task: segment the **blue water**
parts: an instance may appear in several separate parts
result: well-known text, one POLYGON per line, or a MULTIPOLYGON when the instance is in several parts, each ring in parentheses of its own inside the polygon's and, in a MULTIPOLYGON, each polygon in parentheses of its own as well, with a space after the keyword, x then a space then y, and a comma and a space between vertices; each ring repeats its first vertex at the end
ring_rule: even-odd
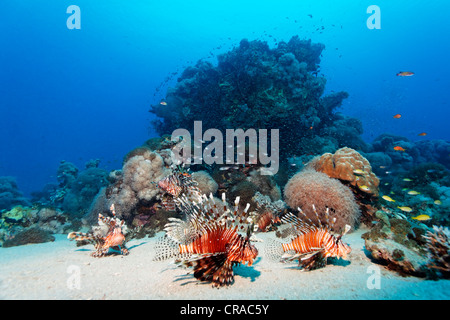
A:
POLYGON ((350 95, 340 110, 344 114, 359 118, 364 126, 364 139, 369 142, 381 133, 387 132, 408 137, 412 140, 424 139, 416 135, 424 131, 428 133, 427 139, 450 139, 448 127, 449 109, 448 95, 450 67, 448 60, 450 27, 447 21, 450 3, 444 0, 430 2, 406 0, 348 1, 167 1, 42 0, 24 1, 2 0, 0 14, 0 176, 15 176, 21 190, 27 195, 49 182, 56 182, 56 170, 61 160, 70 161, 82 169, 86 160, 100 158, 102 167, 108 170, 121 168, 123 155, 156 134, 149 124, 153 116, 148 111, 150 104, 158 102, 165 94, 165 90, 176 83, 176 76, 169 76, 202 58, 214 62, 217 54, 227 52, 243 38, 265 40, 274 47, 274 39, 287 41, 294 35, 325 44, 320 69, 327 79, 326 92, 346 90, 350 95), (381 10, 381 29, 369 30, 366 25, 368 5, 377 4, 381 10), (65 9, 73 3, 81 8, 81 29, 67 29, 66 22, 69 16, 65 9), (396 72, 406 70, 415 71, 414 77, 395 77, 396 72), (396 113, 403 114, 401 119, 391 118, 396 113), (162 89, 155 95, 155 90, 162 82, 162 89), (325 30, 315 31, 323 25, 325 30))

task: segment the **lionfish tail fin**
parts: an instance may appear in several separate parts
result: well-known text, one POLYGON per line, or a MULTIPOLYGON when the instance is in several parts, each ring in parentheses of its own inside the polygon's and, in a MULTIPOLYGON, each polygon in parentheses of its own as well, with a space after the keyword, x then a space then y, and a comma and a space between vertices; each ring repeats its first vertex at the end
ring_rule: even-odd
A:
POLYGON ((168 236, 166 235, 158 239, 155 246, 156 252, 155 256, 153 260, 156 261, 161 261, 177 257, 180 255, 178 242, 177 242, 168 236))
POLYGON ((265 248, 264 246, 266 256, 271 260, 274 261, 278 261, 282 260, 282 259, 284 252, 283 248, 282 243, 276 240, 268 238, 265 242, 265 248))

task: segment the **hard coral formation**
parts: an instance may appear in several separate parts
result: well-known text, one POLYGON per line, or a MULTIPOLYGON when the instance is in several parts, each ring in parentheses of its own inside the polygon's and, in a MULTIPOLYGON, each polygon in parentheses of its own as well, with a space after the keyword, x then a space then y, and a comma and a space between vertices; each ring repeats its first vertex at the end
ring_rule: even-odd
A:
POLYGON ((30 205, 29 200, 24 197, 22 192, 18 188, 16 180, 14 177, 6 176, 2 176, 0 179, 0 210, 9 210, 13 207, 17 205, 21 205, 25 206, 30 205))
POLYGON ((3 242, 2 246, 5 248, 10 247, 23 245, 28 244, 41 243, 53 241, 55 240, 55 237, 51 235, 51 233, 37 226, 27 228, 19 232, 13 236, 3 242))
POLYGON ((312 160, 307 166, 326 174, 330 177, 338 179, 346 184, 356 188, 362 192, 376 197, 380 194, 378 192, 379 180, 376 175, 372 172, 372 168, 368 160, 355 150, 347 147, 345 147, 336 151, 334 154, 326 153, 319 157, 312 160), (368 188, 361 188, 365 186, 368 188))
POLYGON ((379 178, 373 173, 372 168, 368 160, 355 150, 350 148, 345 147, 337 150, 334 154, 326 153, 319 157, 313 159, 305 166, 326 174, 330 177, 338 179, 344 184, 349 187, 353 193, 362 213, 362 219, 365 223, 371 221, 376 210, 374 205, 379 195, 379 178))
POLYGON ((363 234, 362 237, 365 241, 365 247, 375 261, 385 266, 387 269, 395 271, 402 275, 411 275, 421 277, 425 277, 428 271, 425 267, 427 260, 424 249, 425 242, 422 236, 425 232, 424 229, 413 225, 408 220, 395 218, 390 218, 388 225, 384 219, 378 223, 368 232, 363 234))
POLYGON ((344 123, 336 122, 339 118, 334 112, 348 95, 345 91, 323 96, 326 79, 318 74, 321 53, 324 48, 323 44, 315 44, 308 40, 301 40, 296 35, 287 42, 281 41, 276 48, 270 49, 267 42, 242 40, 239 46, 226 53, 218 56, 218 66, 201 60, 195 65, 185 69, 174 88, 168 89, 164 105, 153 105, 150 111, 160 118, 152 123, 160 134, 171 134, 175 129, 184 128, 193 131, 194 120, 201 120, 204 128, 215 128, 222 131, 232 128, 241 128, 245 130, 249 128, 279 129, 281 137, 289 137, 280 140, 280 155, 286 159, 291 155, 307 153, 303 143, 299 143, 302 139, 320 136, 334 144, 345 143, 361 133, 360 124, 355 124, 356 129, 348 133, 351 136, 337 137, 337 131, 331 128, 338 124, 341 129, 354 120, 343 119, 344 123))
POLYGON ((415 165, 426 162, 430 162, 442 164, 448 169, 450 169, 450 162, 448 156, 450 153, 450 142, 443 140, 423 140, 414 142, 404 137, 385 133, 375 138, 372 143, 373 151, 376 152, 382 152, 391 159, 392 165, 391 169, 400 170, 409 170, 415 165), (394 146, 399 146, 406 150, 404 151, 398 151, 394 150, 394 146))
POLYGON ((103 169, 95 167, 89 167, 82 171, 72 180, 66 185, 66 190, 62 204, 62 209, 73 217, 80 217, 85 214, 91 203, 101 188, 108 184, 108 172, 103 169))
POLYGON ((333 228, 334 231, 341 232, 345 229, 345 225, 349 225, 353 228, 357 225, 360 214, 360 210, 350 189, 338 180, 331 178, 325 174, 311 169, 304 169, 292 177, 285 186, 284 193, 286 203, 290 208, 295 209, 300 208, 312 221, 316 221, 316 214, 313 208, 314 205, 322 223, 326 223, 327 219, 324 213, 329 209, 330 219, 336 218, 333 228))
MULTIPOLYGON (((24 236, 27 235, 26 231, 30 228, 35 227, 50 234, 57 233, 61 234, 74 227, 65 214, 58 209, 44 207, 40 208, 16 206, 8 211, 2 212, 0 219, 0 243, 3 243, 16 237, 19 236, 20 241, 15 242, 18 246, 21 243, 26 244, 24 236)), ((35 234, 32 231, 31 235, 35 234)))

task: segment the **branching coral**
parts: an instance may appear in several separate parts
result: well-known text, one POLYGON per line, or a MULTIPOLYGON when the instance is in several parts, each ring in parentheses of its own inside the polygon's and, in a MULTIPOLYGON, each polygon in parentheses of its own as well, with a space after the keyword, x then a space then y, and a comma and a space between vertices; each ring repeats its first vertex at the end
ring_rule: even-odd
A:
POLYGON ((313 209, 313 205, 315 206, 322 222, 326 223, 327 219, 324 215, 328 207, 330 214, 330 219, 337 218, 333 227, 334 231, 341 232, 347 224, 354 228, 358 221, 360 214, 360 210, 350 189, 338 180, 330 178, 326 174, 315 171, 311 169, 305 169, 293 176, 286 185, 284 190, 285 200, 288 206, 294 209, 300 207, 311 220, 316 221, 316 215, 313 209))

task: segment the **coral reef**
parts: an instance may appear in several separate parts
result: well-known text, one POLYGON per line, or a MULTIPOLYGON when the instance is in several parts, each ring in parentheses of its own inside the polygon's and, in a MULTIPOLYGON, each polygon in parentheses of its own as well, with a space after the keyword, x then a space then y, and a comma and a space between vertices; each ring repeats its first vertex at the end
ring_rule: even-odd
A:
POLYGON ((374 205, 379 195, 379 178, 373 173, 372 168, 368 160, 355 150, 350 148, 345 147, 337 150, 334 154, 326 153, 319 157, 314 158, 310 162, 306 164, 306 168, 312 168, 317 171, 327 174, 329 177, 339 179, 345 185, 349 187, 353 193, 362 213, 362 220, 366 223, 371 221, 376 210, 374 205))
POLYGON ((117 215, 120 218, 126 218, 131 217, 135 214, 135 210, 139 202, 152 203, 162 192, 156 183, 166 176, 170 174, 171 170, 166 168, 165 161, 160 154, 149 150, 145 150, 139 155, 132 156, 124 163, 121 174, 116 181, 107 188, 105 196, 106 196, 108 205, 115 204, 117 215))
POLYGON ((16 180, 14 177, 6 176, 2 176, 0 179, 0 210, 9 210, 13 207, 18 205, 29 206, 30 204, 29 200, 24 197, 22 192, 18 188, 16 180))
POLYGON ((86 212, 86 210, 90 205, 94 198, 102 187, 108 185, 108 172, 103 169, 91 166, 82 171, 70 182, 65 185, 65 189, 66 191, 63 199, 61 208, 73 217, 82 217, 86 212))
POLYGON ((55 240, 55 237, 51 235, 51 233, 37 226, 33 226, 25 229, 12 236, 10 236, 8 240, 3 241, 2 245, 4 248, 23 245, 28 244, 41 243, 53 241, 55 240))
POLYGON ((390 217, 385 216, 370 231, 362 235, 365 242, 365 246, 371 256, 377 262, 383 265, 388 269, 393 270, 404 276, 410 275, 420 277, 435 278, 439 277, 448 279, 450 272, 449 247, 450 249, 448 228, 439 227, 435 226, 431 229, 422 224, 419 224, 409 220, 390 217))
POLYGON ((285 202, 289 207, 295 209, 299 207, 312 220, 316 219, 316 215, 313 205, 316 208, 322 223, 326 223, 327 219, 325 214, 329 208, 330 219, 337 218, 332 231, 341 232, 345 229, 345 225, 349 225, 353 228, 359 223, 360 209, 351 190, 336 179, 331 178, 324 173, 318 172, 309 168, 301 171, 293 176, 286 185, 284 190, 285 202))
MULTIPOLYGON (((276 48, 270 49, 266 42, 242 40, 239 45, 230 51, 218 56, 218 66, 201 60, 194 66, 186 68, 179 78, 175 88, 168 88, 164 105, 158 104, 151 107, 150 111, 159 118, 152 123, 159 134, 171 134, 175 129, 182 128, 193 131, 194 120, 202 121, 203 127, 221 130, 236 128, 246 129, 252 128, 279 129, 281 137, 289 137, 280 140, 281 163, 292 155, 305 154, 311 152, 315 154, 322 152, 323 148, 330 145, 337 147, 347 145, 357 148, 367 148, 359 136, 362 132, 362 126, 358 120, 338 115, 334 112, 349 95, 345 92, 337 92, 323 96, 326 79, 318 74, 321 53, 324 48, 323 44, 315 44, 308 40, 300 40, 298 36, 294 36, 287 42, 280 41, 276 48), (322 139, 321 144, 316 144, 315 139, 322 139)), ((328 146, 327 151, 332 151, 328 146)))
POLYGON ((57 179, 60 186, 63 187, 68 185, 72 183, 76 178, 78 174, 79 170, 73 163, 62 160, 57 170, 57 179))
POLYGON ((8 211, 3 212, 0 219, 0 243, 3 243, 20 235, 18 239, 23 239, 16 243, 21 243, 25 241, 23 237, 28 233, 25 233, 29 228, 35 227, 44 232, 51 234, 56 233, 61 234, 76 227, 73 224, 61 210, 52 208, 44 207, 40 208, 16 206, 8 211))
POLYGON ((317 171, 327 174, 329 177, 338 179, 342 182, 353 187, 359 193, 363 192, 375 197, 378 197, 378 192, 379 180, 376 175, 372 172, 372 168, 368 160, 355 150, 347 147, 345 147, 336 151, 334 154, 326 153, 319 157, 313 159, 307 166, 317 171), (368 188, 361 188, 364 186, 368 188))
POLYGON ((372 141, 373 152, 382 152, 391 159, 392 166, 391 169, 398 171, 410 170, 415 165, 426 162, 434 163, 438 163, 450 170, 450 163, 449 159, 450 149, 450 142, 443 140, 424 140, 413 142, 405 137, 393 135, 385 133, 379 136, 372 141), (394 146, 399 146, 405 149, 405 151, 398 151, 394 150, 394 146))
POLYGON ((192 173, 192 178, 197 182, 197 186, 203 194, 207 195, 212 194, 214 195, 217 191, 218 189, 218 185, 208 172, 204 170, 200 171, 197 171, 192 173))

